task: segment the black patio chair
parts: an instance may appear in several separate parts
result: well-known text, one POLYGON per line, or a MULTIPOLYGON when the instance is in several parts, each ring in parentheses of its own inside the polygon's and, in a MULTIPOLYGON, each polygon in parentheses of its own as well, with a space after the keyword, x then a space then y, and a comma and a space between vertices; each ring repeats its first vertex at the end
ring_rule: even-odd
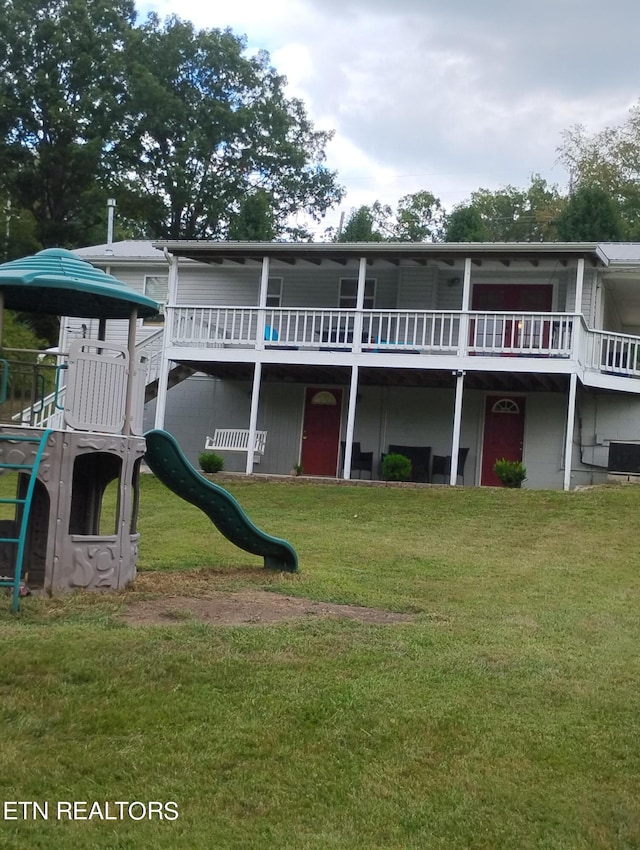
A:
MULTIPOLYGON (((367 452, 362 452, 360 442, 352 442, 351 473, 358 471, 360 479, 363 471, 369 472, 369 477, 372 478, 373 458, 373 451, 367 452)), ((341 440, 342 462, 342 466, 344 470, 344 462, 346 446, 346 442, 341 440)))

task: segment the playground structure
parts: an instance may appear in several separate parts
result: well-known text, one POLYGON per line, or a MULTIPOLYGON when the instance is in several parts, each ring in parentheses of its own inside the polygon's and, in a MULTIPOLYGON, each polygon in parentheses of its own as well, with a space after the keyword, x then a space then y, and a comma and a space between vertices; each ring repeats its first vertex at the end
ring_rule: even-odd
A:
MULTIPOLYGON (((140 469, 147 447, 142 427, 147 365, 145 356, 136 350, 136 326, 138 319, 156 315, 160 305, 67 251, 51 248, 36 255, 0 265, 0 339, 5 309, 99 319, 98 339, 78 339, 69 346, 68 357, 58 352, 55 365, 40 360, 28 365, 29 381, 19 374, 24 365, 0 356, 0 474, 17 473, 16 495, 0 497, 0 585, 11 588, 12 610, 18 610, 21 587, 27 584, 50 594, 80 588, 101 590, 124 588, 136 576, 139 536, 137 528, 140 469), (127 346, 106 340, 106 322, 112 319, 128 319, 127 346), (105 500, 105 491, 110 487, 116 491, 116 499, 105 500), (115 502, 115 509, 105 509, 106 501, 115 502)), ((188 462, 171 436, 161 431, 150 432, 148 463, 164 484, 205 511, 222 532, 238 546, 263 557, 266 567, 297 570, 297 556, 291 544, 257 530, 230 494, 205 479, 188 462)))

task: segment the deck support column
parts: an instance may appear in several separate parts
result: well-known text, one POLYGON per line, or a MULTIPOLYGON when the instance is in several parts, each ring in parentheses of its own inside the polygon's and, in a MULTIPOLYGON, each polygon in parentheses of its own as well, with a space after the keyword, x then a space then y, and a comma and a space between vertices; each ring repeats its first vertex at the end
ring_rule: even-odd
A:
POLYGON ((261 380, 262 362, 256 362, 254 369, 253 384, 252 389, 248 441, 246 469, 246 474, 249 475, 253 473, 254 457, 254 450, 256 441, 257 421, 261 380))
POLYGON ((449 484, 454 487, 457 483, 458 469, 458 459, 459 453, 463 398, 464 380, 465 372, 462 370, 455 372, 456 378, 453 428, 452 437, 450 478, 449 484))
POLYGON ((582 314, 582 299, 583 293, 584 271, 584 267, 585 263, 584 258, 579 258, 577 262, 576 280, 575 299, 575 313, 582 314))
POLYGON ((256 339, 256 350, 260 350, 264 349, 266 318, 266 310, 270 262, 269 257, 265 256, 262 262, 260 285, 257 320, 256 339))
POLYGON ((345 480, 349 480, 351 476, 352 444, 355 427, 355 421, 358 385, 358 377, 359 367, 355 364, 352 368, 349 396, 345 443, 345 449, 343 462, 344 466, 344 471, 343 476, 345 480))
POLYGON ((462 299, 459 335, 457 354, 462 357, 467 353, 467 349, 469 345, 469 313, 471 302, 471 258, 465 258, 462 299))
POLYGON ((565 447, 564 456, 564 475, 563 490, 571 490, 571 475, 573 444, 573 436, 575 421, 575 415, 577 384, 577 373, 571 372, 570 379, 568 404, 565 447))
POLYGON ((154 426, 157 429, 164 429, 170 368, 170 362, 165 353, 171 342, 171 335, 173 315, 173 311, 177 298, 178 276, 178 259, 164 247, 164 255, 169 267, 168 274, 168 293, 164 326, 160 368, 158 378, 158 391, 156 399, 156 406, 154 426))
POLYGON ((367 265, 367 261, 366 257, 361 257, 359 263, 359 269, 356 300, 356 312, 354 320, 352 350, 355 353, 359 353, 362 348, 363 324, 363 313, 366 281, 367 265))
POLYGON ((126 389, 125 404, 124 431, 126 435, 132 435, 133 405, 133 394, 137 368, 136 359, 136 343, 137 307, 133 306, 130 312, 128 330, 128 344, 129 366, 126 389))

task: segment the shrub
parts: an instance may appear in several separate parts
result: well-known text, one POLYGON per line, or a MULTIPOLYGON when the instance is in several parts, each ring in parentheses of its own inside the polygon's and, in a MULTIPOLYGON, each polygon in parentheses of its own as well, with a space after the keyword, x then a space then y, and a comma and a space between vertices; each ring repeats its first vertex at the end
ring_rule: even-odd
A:
POLYGON ((395 481, 405 481, 409 479, 411 475, 412 467, 411 460, 407 457, 401 454, 394 453, 390 453, 383 458, 382 465, 382 476, 384 480, 395 481))
POLYGON ((520 488, 522 483, 526 478, 526 469, 521 462, 509 460, 503 458, 496 460, 494 466, 494 472, 500 480, 503 486, 511 488, 520 488))
POLYGON ((204 452, 199 455, 199 464, 203 471, 207 473, 216 473, 222 470, 224 466, 224 461, 222 457, 215 453, 211 452, 204 452))

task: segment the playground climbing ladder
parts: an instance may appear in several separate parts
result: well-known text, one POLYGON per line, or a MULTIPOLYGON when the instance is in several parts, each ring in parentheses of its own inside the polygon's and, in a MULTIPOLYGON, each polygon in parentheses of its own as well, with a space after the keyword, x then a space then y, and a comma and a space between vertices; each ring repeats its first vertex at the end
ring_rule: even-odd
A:
POLYGON ((16 471, 30 475, 24 498, 0 498, 0 505, 14 505, 16 510, 14 526, 17 536, 11 537, 0 537, 0 544, 13 544, 15 548, 15 555, 13 577, 0 576, 0 586, 12 587, 12 598, 11 609, 15 612, 19 611, 20 588, 27 531, 35 484, 38 469, 45 446, 51 431, 47 430, 39 434, 32 435, 20 433, 0 434, 0 444, 5 442, 37 444, 33 457, 32 462, 16 463, 6 462, 0 459, 0 474, 6 471, 16 471))

